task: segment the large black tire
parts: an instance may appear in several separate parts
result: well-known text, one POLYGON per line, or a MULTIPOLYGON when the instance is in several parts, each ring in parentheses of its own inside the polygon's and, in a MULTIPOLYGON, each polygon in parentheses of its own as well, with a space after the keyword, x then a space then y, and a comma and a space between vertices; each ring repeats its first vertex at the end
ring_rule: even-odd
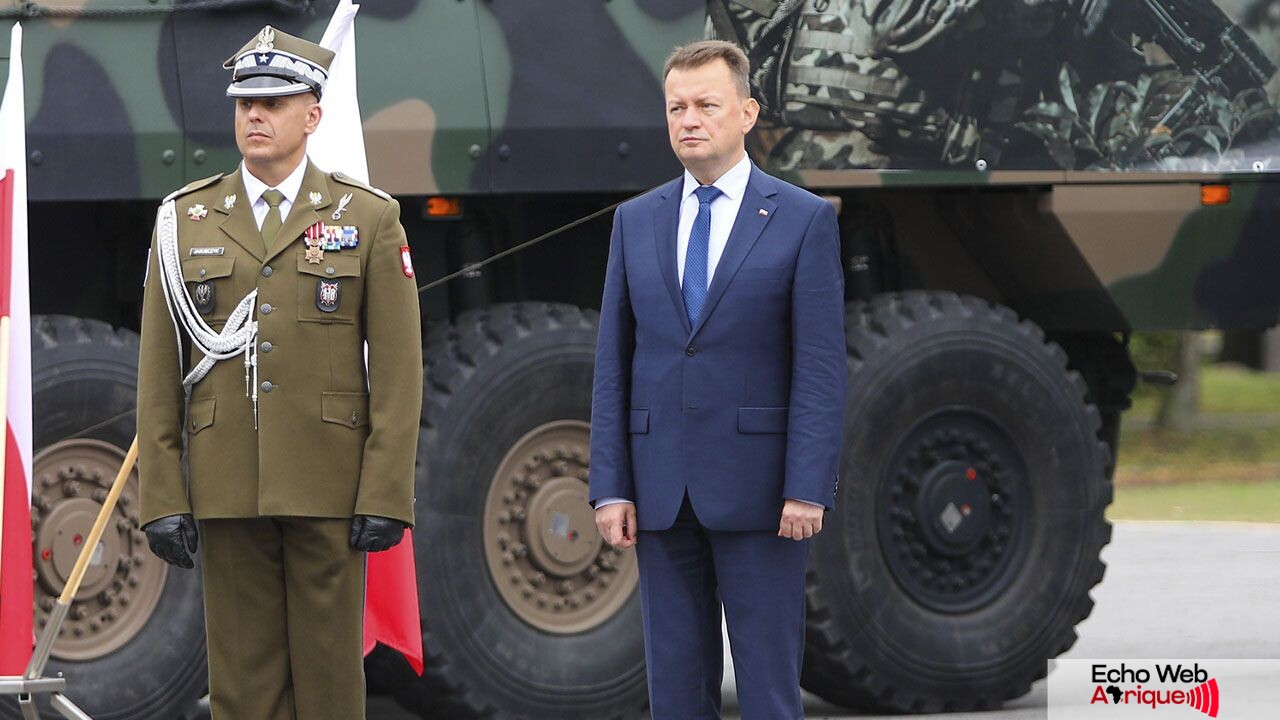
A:
MULTIPOLYGON (((521 604, 503 595, 488 546, 495 506, 491 489, 508 480, 499 470, 537 430, 569 422, 576 439, 553 455, 524 465, 525 470, 545 462, 557 465, 557 479, 527 486, 528 522, 533 522, 539 496, 554 484, 575 494, 562 509, 574 518, 573 534, 582 542, 599 542, 586 503, 585 428, 590 418, 596 313, 560 304, 520 303, 466 312, 452 325, 429 331, 425 349, 425 394, 418 455, 415 541, 426 657, 425 677, 395 693, 400 704, 427 717, 457 719, 486 717, 571 720, 627 720, 644 716, 647 703, 643 641, 638 594, 631 589, 585 627, 538 627, 516 611, 521 604)), ((622 588, 627 578, 614 570, 628 561, 604 548, 590 555, 592 577, 613 574, 622 588)), ((503 485, 507 505, 525 494, 524 486, 503 485)), ((514 543, 523 538, 513 527, 514 543)))
POLYGON ((1093 608, 1088 592, 1105 573, 1098 554, 1111 536, 1103 514, 1111 499, 1107 445, 1099 438, 1100 418, 1079 375, 1068 370, 1066 354, 1035 326, 1006 308, 949 293, 911 292, 849 305, 846 325, 850 378, 837 507, 814 546, 808 578, 807 645, 802 685, 830 702, 876 712, 929 712, 989 709, 1028 692, 1032 682, 1046 674, 1046 661, 1070 648, 1076 638, 1074 628, 1093 608))
MULTIPOLYGON (((78 604, 112 614, 112 621, 101 620, 101 635, 86 631, 72 653, 76 659, 66 659, 57 642, 45 675, 65 674, 68 680, 67 696, 97 720, 184 720, 195 716, 197 703, 207 685, 202 593, 199 570, 169 569, 150 554, 138 526, 136 484, 129 484, 107 532, 130 566, 113 570, 121 585, 107 609, 96 604, 96 595, 86 598, 90 575, 73 605, 64 636, 68 638, 78 604), (155 604, 149 609, 138 607, 149 584, 155 604), (133 604, 118 602, 118 596, 133 593, 133 604), (108 635, 115 623, 125 630, 108 635), (94 646, 94 637, 103 638, 103 647, 94 646)), ((121 461, 134 436, 138 335, 96 321, 56 315, 33 317, 32 332, 34 440, 37 467, 33 490, 34 539, 52 537, 44 524, 58 522, 60 505, 77 503, 89 508, 116 475, 93 463, 93 457, 121 461), (85 456, 91 458, 87 474, 82 463, 76 477, 54 471, 41 475, 42 456, 51 468, 63 468, 58 459, 80 463, 85 456), (73 482, 78 488, 71 494, 61 490, 73 482)), ((43 543, 35 544, 37 618, 44 616, 51 591, 48 568, 41 570, 43 543)), ((68 518, 65 527, 53 528, 58 536, 89 530, 78 523, 87 517, 82 513, 68 518)), ((0 701, 0 718, 20 718, 16 703, 10 697, 0 701)), ((59 717, 43 704, 43 717, 59 717)))

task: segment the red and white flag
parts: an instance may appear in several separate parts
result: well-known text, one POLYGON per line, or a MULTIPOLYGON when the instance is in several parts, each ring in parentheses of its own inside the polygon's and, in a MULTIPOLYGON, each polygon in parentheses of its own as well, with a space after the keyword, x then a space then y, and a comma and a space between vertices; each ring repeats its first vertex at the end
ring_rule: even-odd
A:
MULTIPOLYGON (((354 18, 360 7, 349 0, 340 0, 319 44, 335 52, 322 100, 323 120, 308 142, 308 155, 317 166, 327 171, 338 171, 367 183, 369 175, 357 96, 354 18)), ((364 624, 364 651, 367 656, 379 642, 403 654, 415 671, 421 676, 424 661, 412 533, 406 529, 403 541, 388 551, 368 554, 364 624)))
POLYGON ((0 675, 20 675, 25 672, 33 647, 33 567, 30 516, 32 445, 32 400, 27 228, 25 125, 24 86, 21 60, 22 30, 18 23, 12 29, 9 50, 9 75, 0 106, 0 290, 0 408, 4 413, 0 431, 3 436, 2 507, 0 514, 0 675))

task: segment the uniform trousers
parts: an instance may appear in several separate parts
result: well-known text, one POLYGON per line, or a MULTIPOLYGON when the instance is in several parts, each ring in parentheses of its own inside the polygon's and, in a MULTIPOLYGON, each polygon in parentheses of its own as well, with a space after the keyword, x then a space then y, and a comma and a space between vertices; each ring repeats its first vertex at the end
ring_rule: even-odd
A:
POLYGON ((366 554, 349 547, 350 519, 260 517, 241 519, 209 519, 200 522, 212 720, 364 720, 365 691, 362 644, 366 554))
POLYGON ((794 720, 803 718, 799 681, 803 654, 805 617, 804 579, 810 542, 777 537, 776 531, 716 531, 702 527, 686 495, 673 527, 662 531, 640 531, 637 546, 650 701, 654 720, 719 720, 723 672, 722 609, 729 636, 742 720, 794 720))

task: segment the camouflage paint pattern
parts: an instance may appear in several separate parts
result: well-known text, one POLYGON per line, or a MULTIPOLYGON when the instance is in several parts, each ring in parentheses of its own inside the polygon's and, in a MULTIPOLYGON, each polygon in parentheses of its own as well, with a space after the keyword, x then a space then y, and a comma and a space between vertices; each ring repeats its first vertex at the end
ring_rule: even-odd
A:
MULTIPOLYGON (((1079 0, 523 0, 381 0, 363 3, 358 25, 361 102, 374 183, 400 195, 530 196, 552 201, 558 193, 626 194, 658 183, 677 173, 662 122, 661 64, 671 46, 710 34, 730 35, 752 54, 754 92, 764 107, 760 129, 750 139, 754 159, 768 170, 829 195, 886 203, 895 219, 906 275, 926 287, 966 288, 931 260, 934 237, 952 236, 997 298, 1021 297, 1021 310, 1049 327, 1108 330, 1271 326, 1280 314, 1271 279, 1280 271, 1280 248, 1265 242, 1280 205, 1270 174, 1280 156, 1280 119, 1273 104, 1280 88, 1272 61, 1280 47, 1280 3, 1275 0, 1177 0, 1209 20, 1188 30, 1209 54, 1188 61, 1134 0, 1084 3, 1079 0), (1226 207, 1200 207, 1201 183, 1231 182, 1235 198, 1226 207), (1218 83, 1209 64, 1227 36, 1239 49, 1223 67, 1247 67, 1218 83), (1073 263, 1073 287, 1056 287, 1042 266, 1048 256, 1073 263), (942 190, 989 210, 990 218, 968 218, 942 190), (1092 297, 1087 317, 1062 305, 1066 297, 1092 297), (935 236, 927 234, 901 212, 933 216, 935 236), (1017 223, 992 218, 1018 212, 1017 223), (1028 278, 1049 282, 1042 294, 1028 278)), ((149 200, 238 162, 221 60, 254 29, 268 22, 296 35, 318 39, 335 3, 268 0, 237 10, 182 12, 182 0, 59 0, 47 6, 95 10, 143 7, 149 13, 113 18, 36 18, 25 21, 31 195, 35 202, 149 200)), ((0 55, 7 54, 7 33, 0 33, 0 55)))

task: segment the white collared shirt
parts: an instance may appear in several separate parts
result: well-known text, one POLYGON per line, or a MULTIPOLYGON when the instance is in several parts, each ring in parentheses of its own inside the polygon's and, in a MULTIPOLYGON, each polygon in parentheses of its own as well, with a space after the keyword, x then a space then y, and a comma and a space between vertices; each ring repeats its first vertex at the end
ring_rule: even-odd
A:
POLYGON ((274 188, 270 187, 250 173, 242 161, 241 168, 242 178, 253 212, 257 226, 260 231, 270 206, 262 196, 268 189, 277 189, 285 196, 279 207, 282 222, 287 218, 301 187, 307 164, 306 156, 287 178, 274 188))
MULTIPOLYGON (((749 181, 752 163, 745 152, 742 159, 711 184, 722 192, 710 203, 711 220, 707 262, 708 274, 706 282, 709 287, 719 261, 724 251, 749 181)), ((687 169, 684 173, 683 191, 677 233, 678 278, 683 287, 685 261, 692 227, 698 212, 699 202, 694 192, 701 185, 687 169)))

